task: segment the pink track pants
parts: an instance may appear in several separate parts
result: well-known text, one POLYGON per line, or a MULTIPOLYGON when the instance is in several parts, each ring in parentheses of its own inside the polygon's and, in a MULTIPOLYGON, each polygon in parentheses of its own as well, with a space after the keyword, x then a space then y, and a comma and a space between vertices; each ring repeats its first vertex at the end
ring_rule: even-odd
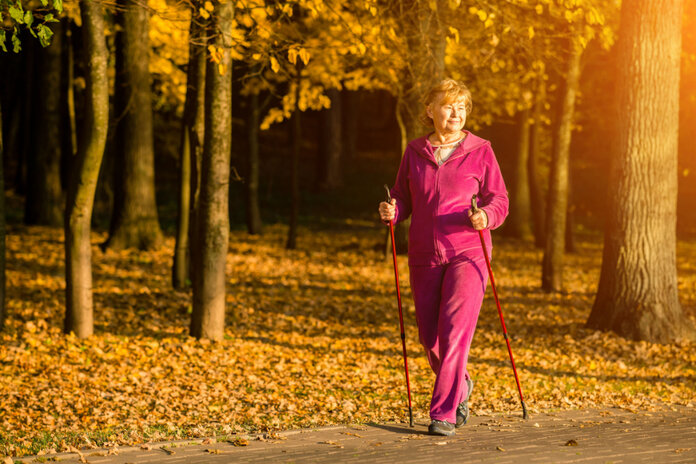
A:
POLYGON ((410 266, 410 282, 415 305, 420 341, 424 348, 431 367, 436 376, 430 407, 430 416, 432 420, 443 420, 452 423, 456 422, 456 411, 458 404, 466 398, 467 388, 465 379, 470 378, 467 368, 468 355, 488 280, 488 276, 484 257, 480 249, 469 251, 446 264, 433 266, 410 266))

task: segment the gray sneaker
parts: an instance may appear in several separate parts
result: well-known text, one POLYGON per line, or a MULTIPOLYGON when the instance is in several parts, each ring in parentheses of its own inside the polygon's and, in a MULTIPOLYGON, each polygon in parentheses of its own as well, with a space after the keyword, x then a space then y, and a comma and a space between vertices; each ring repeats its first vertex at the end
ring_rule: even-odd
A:
POLYGON ((429 434, 432 435, 451 436, 455 434, 455 424, 450 423, 446 421, 436 420, 432 420, 428 430, 429 434))
POLYGON ((466 379, 467 385, 467 395, 464 401, 458 405, 456 415, 456 422, 455 427, 460 427, 466 424, 468 420, 470 413, 468 405, 468 401, 470 397, 473 388, 474 382, 470 379, 466 379))

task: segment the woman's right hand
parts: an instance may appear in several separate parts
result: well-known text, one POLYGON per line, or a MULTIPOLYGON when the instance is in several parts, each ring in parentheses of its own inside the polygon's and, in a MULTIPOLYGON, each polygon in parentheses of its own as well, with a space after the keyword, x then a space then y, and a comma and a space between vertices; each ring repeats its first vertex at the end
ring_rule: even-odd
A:
POLYGON ((382 201, 379 205, 379 209, 380 219, 384 222, 389 222, 394 220, 395 216, 395 207, 396 201, 393 197, 390 203, 382 201))

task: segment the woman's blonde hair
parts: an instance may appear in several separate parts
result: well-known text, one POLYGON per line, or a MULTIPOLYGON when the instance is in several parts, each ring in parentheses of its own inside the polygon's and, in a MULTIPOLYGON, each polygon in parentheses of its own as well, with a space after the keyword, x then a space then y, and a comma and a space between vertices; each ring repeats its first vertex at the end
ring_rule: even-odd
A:
POLYGON ((444 79, 429 90, 423 100, 423 109, 419 118, 424 125, 432 127, 433 123, 432 119, 426 114, 426 108, 437 99, 439 95, 442 95, 441 100, 444 104, 456 102, 463 99, 467 115, 472 111, 472 99, 471 94, 466 85, 453 79, 444 79))

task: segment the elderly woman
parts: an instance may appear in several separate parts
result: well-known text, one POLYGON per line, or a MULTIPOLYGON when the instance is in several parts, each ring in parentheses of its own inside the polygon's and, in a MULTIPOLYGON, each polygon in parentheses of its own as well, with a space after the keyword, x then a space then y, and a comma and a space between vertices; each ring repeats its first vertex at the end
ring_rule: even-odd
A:
POLYGON ((484 256, 477 230, 483 230, 488 255, 491 251, 490 229, 500 227, 508 212, 507 192, 490 142, 462 129, 472 106, 471 94, 464 84, 447 78, 430 90, 424 101, 424 113, 421 119, 435 130, 428 135, 411 141, 406 148, 391 195, 391 203, 380 202, 379 213, 382 221, 398 223, 411 216, 409 235, 409 256, 410 282, 416 310, 419 338, 436 377, 430 407, 431 422, 429 432, 436 435, 454 435, 455 428, 466 424, 469 415, 468 402, 474 384, 467 370, 468 355, 488 279, 484 256), (471 198, 475 193, 479 201, 479 208, 475 213, 471 208, 471 198))

